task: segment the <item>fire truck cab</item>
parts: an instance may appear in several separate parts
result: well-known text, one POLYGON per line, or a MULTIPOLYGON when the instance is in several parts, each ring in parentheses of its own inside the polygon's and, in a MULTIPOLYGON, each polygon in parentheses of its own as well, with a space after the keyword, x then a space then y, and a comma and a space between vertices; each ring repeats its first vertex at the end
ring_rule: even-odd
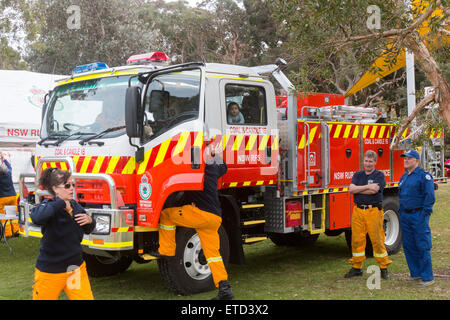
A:
MULTIPOLYGON (((253 67, 198 62, 167 66, 131 66, 94 70, 75 74, 58 84, 50 94, 44 107, 40 142, 36 149, 36 184, 43 168, 54 167, 70 170, 76 182, 74 197, 98 223, 96 229, 81 242, 90 276, 107 276, 125 271, 133 261, 143 263, 157 259, 148 253, 158 248, 158 224, 161 211, 167 207, 182 205, 185 191, 203 189, 204 149, 209 143, 223 151, 222 156, 228 167, 228 173, 219 180, 219 190, 224 222, 219 232, 224 263, 245 263, 242 244, 250 244, 270 238, 276 245, 302 245, 314 242, 321 233, 334 237, 344 232, 350 242, 352 199, 348 189, 353 173, 361 168, 365 150, 375 150, 378 156, 377 168, 385 173, 387 184, 384 194, 386 245, 390 254, 399 251, 401 240, 399 224, 397 190, 399 178, 403 172, 402 149, 390 151, 389 144, 395 132, 395 125, 378 122, 384 115, 374 108, 357 108, 344 105, 342 96, 322 94, 298 94, 281 69, 284 62, 279 60, 273 65, 253 67), (273 76, 288 93, 287 98, 277 98, 268 76, 273 76), (277 107, 277 101, 286 101, 285 111, 281 104, 277 107)), ((159 269, 167 287, 181 294, 191 294, 213 289, 212 276, 202 251, 199 238, 194 229, 177 228, 177 247, 175 260, 158 260, 159 269)), ((33 194, 21 187, 19 213, 20 233, 24 236, 42 237, 39 227, 29 219, 29 212, 48 194, 38 188, 33 194)), ((136 56, 129 61, 140 61, 143 56, 136 56)), ((436 181, 445 181, 443 177, 435 177, 436 181)), ((21 175, 22 180, 31 176, 21 175)))

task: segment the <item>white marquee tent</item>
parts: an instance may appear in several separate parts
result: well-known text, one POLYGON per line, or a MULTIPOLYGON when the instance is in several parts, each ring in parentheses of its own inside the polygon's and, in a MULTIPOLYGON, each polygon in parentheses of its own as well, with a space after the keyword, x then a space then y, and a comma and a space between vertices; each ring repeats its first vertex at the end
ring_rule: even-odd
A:
POLYGON ((45 94, 55 86, 57 80, 65 76, 31 72, 19 70, 0 70, 0 149, 6 154, 6 158, 10 160, 13 168, 13 180, 18 191, 17 185, 19 174, 23 172, 29 173, 33 172, 33 170, 30 159, 36 143, 39 139, 39 132, 41 124, 41 115, 45 94))

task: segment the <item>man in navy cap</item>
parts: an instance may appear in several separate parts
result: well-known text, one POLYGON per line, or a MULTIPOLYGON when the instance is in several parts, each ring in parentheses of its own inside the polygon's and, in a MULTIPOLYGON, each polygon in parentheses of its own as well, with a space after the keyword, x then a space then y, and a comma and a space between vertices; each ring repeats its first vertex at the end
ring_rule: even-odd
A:
POLYGON ((429 220, 435 200, 434 189, 434 182, 432 176, 419 167, 419 153, 413 149, 401 155, 404 159, 404 166, 406 171, 402 176, 399 183, 400 217, 404 252, 410 272, 410 276, 409 281, 421 280, 419 286, 427 286, 434 283, 430 251, 432 246, 431 243, 431 233, 429 225, 429 220))

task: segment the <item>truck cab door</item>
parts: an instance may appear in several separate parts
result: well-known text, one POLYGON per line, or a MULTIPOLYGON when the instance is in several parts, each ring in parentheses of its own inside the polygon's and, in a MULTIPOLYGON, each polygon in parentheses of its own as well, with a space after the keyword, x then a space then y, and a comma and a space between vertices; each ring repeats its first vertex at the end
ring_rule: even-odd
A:
POLYGON ((276 129, 276 119, 275 96, 273 86, 268 82, 259 80, 226 78, 219 81, 219 98, 221 126, 222 133, 221 142, 224 158, 228 167, 228 172, 223 178, 222 187, 226 188, 233 187, 242 187, 276 184, 277 168, 278 137, 276 129))

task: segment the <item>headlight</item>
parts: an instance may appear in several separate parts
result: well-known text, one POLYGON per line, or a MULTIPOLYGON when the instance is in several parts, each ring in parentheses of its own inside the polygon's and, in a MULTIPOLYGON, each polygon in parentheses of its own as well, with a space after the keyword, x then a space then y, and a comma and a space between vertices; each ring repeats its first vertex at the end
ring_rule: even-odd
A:
POLYGON ((106 235, 110 233, 111 216, 109 215, 101 214, 97 214, 93 213, 93 218, 96 222, 96 226, 92 234, 95 234, 106 235))

